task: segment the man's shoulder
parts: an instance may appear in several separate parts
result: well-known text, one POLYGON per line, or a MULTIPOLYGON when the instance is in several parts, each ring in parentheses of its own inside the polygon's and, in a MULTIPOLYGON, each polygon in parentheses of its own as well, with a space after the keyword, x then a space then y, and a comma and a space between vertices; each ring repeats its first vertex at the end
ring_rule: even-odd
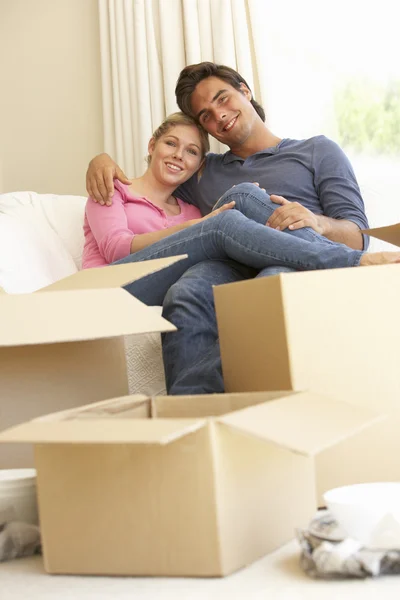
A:
POLYGON ((224 158, 229 154, 229 150, 228 152, 222 153, 211 153, 211 152, 206 155, 206 167, 223 164, 224 158))
POLYGON ((336 142, 324 135, 320 135, 301 140, 288 139, 283 141, 280 151, 282 154, 289 153, 294 153, 300 160, 304 160, 314 168, 318 168, 324 161, 332 162, 331 161, 342 163, 345 158, 344 152, 336 142))
POLYGON ((326 147, 337 146, 337 144, 332 140, 324 135, 319 135, 304 139, 297 139, 287 138, 283 139, 280 145, 281 150, 312 150, 317 147, 326 147))

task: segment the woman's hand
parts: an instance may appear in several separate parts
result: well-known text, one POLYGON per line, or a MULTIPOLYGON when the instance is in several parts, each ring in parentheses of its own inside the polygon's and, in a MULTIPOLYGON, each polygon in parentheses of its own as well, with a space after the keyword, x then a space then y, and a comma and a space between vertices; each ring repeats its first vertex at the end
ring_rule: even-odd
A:
POLYGON ((226 211, 227 210, 233 209, 235 205, 235 201, 232 201, 228 203, 223 205, 219 208, 214 210, 208 214, 201 218, 193 220, 192 224, 196 224, 204 221, 208 219, 216 216, 226 211))
POLYGON ((94 201, 102 205, 107 204, 109 207, 112 203, 111 199, 114 193, 114 185, 113 180, 117 179, 128 186, 131 182, 120 168, 108 154, 104 153, 97 156, 90 161, 86 175, 86 188, 89 195, 94 201))

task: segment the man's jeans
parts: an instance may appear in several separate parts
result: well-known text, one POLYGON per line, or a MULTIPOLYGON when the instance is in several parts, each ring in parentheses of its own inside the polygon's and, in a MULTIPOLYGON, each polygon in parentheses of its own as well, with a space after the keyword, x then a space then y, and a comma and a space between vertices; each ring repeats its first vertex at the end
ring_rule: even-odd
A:
POLYGON ((116 263, 121 264, 177 255, 188 253, 188 258, 165 269, 126 286, 126 289, 147 304, 162 304, 168 290, 188 269, 206 260, 232 260, 259 271, 268 267, 284 267, 301 270, 308 270, 357 266, 363 253, 341 244, 336 244, 317 234, 310 228, 281 232, 265 226, 266 221, 277 207, 265 192, 253 184, 245 183, 232 188, 218 201, 217 206, 236 200, 236 210, 228 210, 169 236, 142 250, 128 256, 116 263))

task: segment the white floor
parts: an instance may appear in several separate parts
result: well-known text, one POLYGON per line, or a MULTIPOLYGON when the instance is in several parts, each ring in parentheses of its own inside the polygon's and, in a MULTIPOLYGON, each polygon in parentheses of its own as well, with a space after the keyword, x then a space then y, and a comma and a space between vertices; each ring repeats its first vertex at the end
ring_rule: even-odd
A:
POLYGON ((0 596, 1 600, 128 600, 225 600, 339 600, 375 600, 380 597, 386 600, 397 600, 400 596, 400 579, 396 577, 385 577, 360 581, 313 581, 303 574, 298 565, 299 547, 295 541, 249 567, 225 579, 177 579, 123 578, 47 576, 43 569, 41 557, 22 559, 0 564, 0 596))

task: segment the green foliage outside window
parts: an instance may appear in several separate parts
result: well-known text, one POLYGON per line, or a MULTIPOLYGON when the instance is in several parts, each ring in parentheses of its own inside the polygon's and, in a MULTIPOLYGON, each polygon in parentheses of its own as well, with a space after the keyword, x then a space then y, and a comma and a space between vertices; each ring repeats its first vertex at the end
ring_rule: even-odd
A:
POLYGON ((354 79, 345 83, 336 93, 335 104, 339 133, 339 142, 342 147, 349 148, 359 152, 386 154, 400 154, 400 80, 392 80, 387 85, 378 84, 366 79, 354 79))

